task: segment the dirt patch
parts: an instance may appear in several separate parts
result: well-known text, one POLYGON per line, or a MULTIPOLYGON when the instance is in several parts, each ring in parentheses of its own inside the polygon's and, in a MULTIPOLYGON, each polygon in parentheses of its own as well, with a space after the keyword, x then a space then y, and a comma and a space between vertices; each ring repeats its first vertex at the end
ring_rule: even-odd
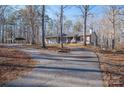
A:
POLYGON ((23 75, 24 73, 29 71, 32 70, 33 66, 38 62, 36 62, 32 60, 31 59, 26 53, 19 51, 13 48, 6 48, 2 47, 4 48, 0 48, 0 84, 3 84, 9 81, 17 78, 23 75))

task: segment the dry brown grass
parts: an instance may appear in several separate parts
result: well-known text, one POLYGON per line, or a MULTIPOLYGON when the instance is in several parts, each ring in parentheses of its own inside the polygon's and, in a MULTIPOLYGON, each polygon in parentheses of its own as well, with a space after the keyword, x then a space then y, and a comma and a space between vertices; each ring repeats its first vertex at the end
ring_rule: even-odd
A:
POLYGON ((104 85, 108 87, 124 87, 124 54, 122 50, 120 52, 120 49, 118 53, 117 49, 113 54, 113 51, 109 50, 103 51, 105 50, 102 50, 98 47, 89 46, 86 48, 88 48, 95 52, 99 57, 100 61, 100 65, 102 72, 103 77, 104 85))
POLYGON ((0 48, 0 84, 2 84, 14 79, 15 79, 20 76, 24 74, 23 73, 31 70, 32 68, 36 63, 35 61, 31 60, 31 58, 25 53, 17 50, 13 48, 14 49, 8 48, 0 48), (30 66, 32 67, 29 67, 30 66))
POLYGON ((103 74, 103 78, 104 84, 105 86, 114 87, 123 87, 124 85, 124 54, 120 52, 120 53, 117 52, 113 53, 113 52, 109 50, 105 51, 99 49, 101 48, 90 47, 90 49, 91 49, 98 54, 98 55, 100 59, 100 66, 103 73, 101 74, 103 74))
POLYGON ((101 61, 100 65, 101 63, 101 68, 103 72, 103 79, 106 86, 115 87, 120 87, 124 86, 124 55, 120 54, 116 55, 112 54, 103 54, 101 57, 101 61))

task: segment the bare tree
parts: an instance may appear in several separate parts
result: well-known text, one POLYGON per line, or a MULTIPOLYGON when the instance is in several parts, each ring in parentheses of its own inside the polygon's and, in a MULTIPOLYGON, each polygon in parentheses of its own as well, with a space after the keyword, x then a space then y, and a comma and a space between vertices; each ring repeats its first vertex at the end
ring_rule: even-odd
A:
POLYGON ((29 18, 30 23, 32 31, 32 44, 35 44, 35 13, 34 6, 30 5, 28 6, 27 6, 29 18))
POLYGON ((64 13, 64 9, 68 7, 69 6, 65 6, 61 5, 60 10, 61 10, 60 15, 60 38, 61 48, 63 48, 63 23, 64 13))
POLYGON ((77 7, 81 10, 83 18, 84 18, 84 23, 83 21, 84 26, 84 30, 83 34, 84 38, 83 39, 84 45, 86 45, 86 38, 87 24, 87 19, 89 14, 90 16, 90 10, 94 7, 90 7, 89 5, 81 5, 77 7))
POLYGON ((82 23, 79 19, 74 23, 73 27, 73 31, 76 32, 81 32, 82 27, 83 27, 82 23))
POLYGON ((73 24, 72 25, 72 20, 70 20, 66 19, 64 23, 64 27, 65 33, 71 32, 69 31, 72 30, 73 24))
POLYGON ((54 23, 54 28, 56 32, 53 32, 57 34, 57 41, 59 44, 60 41, 59 36, 60 32, 59 34, 60 30, 60 24, 59 26, 60 21, 60 17, 59 13, 54 14, 56 15, 56 17, 54 23))
POLYGON ((4 33, 5 20, 5 16, 4 13, 5 15, 5 10, 7 6, 3 5, 0 5, 0 22, 1 20, 0 24, 2 29, 2 43, 4 43, 4 35, 5 31, 4 33))
POLYGON ((112 25, 113 31, 113 36, 112 47, 114 50, 115 46, 116 34, 116 27, 118 19, 119 11, 119 10, 118 6, 109 6, 108 11, 108 18, 112 25))

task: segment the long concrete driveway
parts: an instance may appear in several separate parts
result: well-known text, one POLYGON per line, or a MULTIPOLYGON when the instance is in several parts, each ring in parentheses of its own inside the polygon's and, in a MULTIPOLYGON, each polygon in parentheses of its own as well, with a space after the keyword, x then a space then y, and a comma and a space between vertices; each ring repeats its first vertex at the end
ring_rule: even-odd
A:
POLYGON ((36 66, 32 71, 25 74, 21 77, 6 84, 3 86, 10 87, 102 87, 103 85, 100 68, 99 67, 99 63, 96 54, 86 49, 83 49, 75 48, 69 53, 64 53, 50 52, 47 50, 43 50, 43 53, 40 53, 38 49, 34 49, 28 48, 30 49, 22 49, 22 51, 24 51, 31 55, 34 60, 39 61, 39 62, 36 66))

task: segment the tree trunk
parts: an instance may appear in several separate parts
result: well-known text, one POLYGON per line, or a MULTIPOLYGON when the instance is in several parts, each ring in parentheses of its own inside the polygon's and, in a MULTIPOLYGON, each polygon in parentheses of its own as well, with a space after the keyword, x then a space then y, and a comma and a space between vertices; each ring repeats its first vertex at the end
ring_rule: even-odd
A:
POLYGON ((115 49, 115 39, 116 41, 115 37, 116 33, 115 35, 115 10, 113 8, 112 13, 113 20, 112 20, 113 32, 113 40, 112 44, 113 42, 112 46, 113 44, 112 49, 115 49))
POLYGON ((83 42, 84 40, 84 46, 86 46, 86 36, 87 24, 87 6, 85 6, 84 13, 84 35, 83 38, 84 36, 83 40, 84 38, 83 42))
POLYGON ((34 34, 35 29, 34 28, 34 23, 32 26, 32 44, 36 44, 35 39, 35 32, 34 34))
POLYGON ((2 24, 2 43, 4 43, 4 24, 2 24))
POLYGON ((0 43, 2 43, 2 37, 1 39, 2 35, 1 28, 1 23, 0 25, 0 43))
POLYGON ((45 5, 43 5, 42 10, 42 48, 46 48, 45 43, 45 18, 44 20, 45 16, 45 5))
POLYGON ((112 44, 113 42, 113 47, 111 48, 115 49, 115 39, 116 41, 115 37, 116 33, 115 35, 115 21, 113 19, 113 29, 114 33, 112 34, 114 34, 114 38, 112 44))
POLYGON ((61 9, 60 22, 60 32, 61 30, 60 34, 60 38, 61 48, 63 48, 63 5, 61 5, 61 9))

